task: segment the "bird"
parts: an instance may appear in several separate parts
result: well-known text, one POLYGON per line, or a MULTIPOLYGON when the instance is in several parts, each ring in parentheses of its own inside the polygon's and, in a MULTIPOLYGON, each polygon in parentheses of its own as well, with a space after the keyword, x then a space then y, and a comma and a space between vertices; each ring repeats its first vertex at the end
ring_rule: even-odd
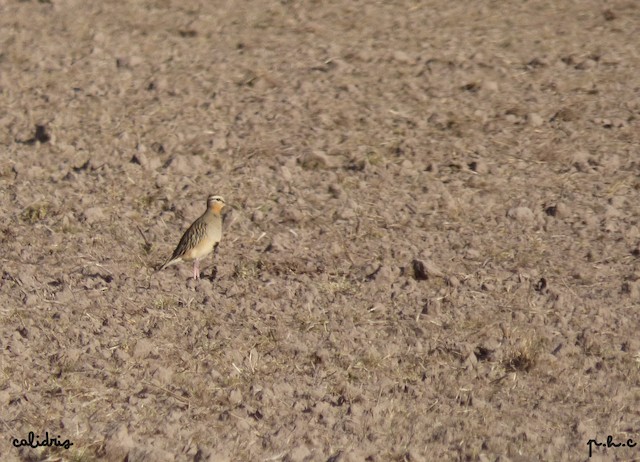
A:
POLYGON ((224 198, 217 195, 209 195, 207 199, 207 209, 200 217, 196 219, 184 233, 172 255, 158 270, 160 271, 176 263, 193 261, 193 279, 200 279, 200 275, 199 262, 212 252, 216 251, 222 236, 222 222, 223 220, 221 212, 226 205, 224 198))

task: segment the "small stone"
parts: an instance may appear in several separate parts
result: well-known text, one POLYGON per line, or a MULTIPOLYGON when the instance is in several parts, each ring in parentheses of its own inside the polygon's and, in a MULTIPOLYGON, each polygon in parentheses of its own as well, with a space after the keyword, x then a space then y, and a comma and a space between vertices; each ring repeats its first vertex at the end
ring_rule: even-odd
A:
POLYGON ((339 242, 333 241, 330 245, 329 250, 330 254, 334 256, 343 256, 345 251, 344 248, 339 242))
POLYGON ((539 127, 543 125, 544 124, 544 120, 539 114, 535 113, 529 113, 527 117, 527 122, 533 127, 539 127))
POLYGON ((330 352, 326 349, 325 348, 321 348, 314 353, 314 362, 321 363, 327 363, 328 361, 331 356, 330 352))
POLYGON ((521 206, 512 208, 507 211, 507 217, 511 218, 521 223, 530 223, 534 221, 535 216, 532 210, 527 207, 521 206))
POLYGON ((37 304, 38 302, 38 296, 34 294, 27 294, 24 298, 24 302, 23 302, 25 306, 33 306, 37 304))
POLYGON ((262 211, 258 210, 257 210, 255 211, 254 211, 251 217, 252 222, 257 223, 259 223, 263 221, 264 219, 264 214, 262 211))
POLYGON ((473 368, 477 365, 478 361, 477 357, 476 356, 472 351, 467 357, 464 363, 466 367, 471 369, 473 368))
POLYGON ((532 58, 527 64, 528 67, 534 69, 539 68, 543 68, 548 66, 548 62, 544 59, 537 57, 532 58))
POLYGON ((587 59, 575 65, 575 69, 581 70, 585 70, 593 68, 597 65, 596 61, 592 59, 587 59))
POLYGON ((482 291, 490 292, 494 291, 495 287, 494 284, 493 284, 489 282, 483 282, 480 287, 482 291))
POLYGON ((570 213, 569 207, 560 201, 559 203, 557 203, 555 207, 556 209, 555 217, 560 219, 568 217, 570 213))
POLYGON ((338 218, 344 220, 348 220, 356 217, 357 215, 355 211, 352 208, 344 206, 346 207, 341 208, 338 213, 338 218))
POLYGON ((413 164, 410 159, 406 159, 402 161, 401 166, 404 170, 405 169, 409 170, 413 168, 413 164))
POLYGON ((414 276, 416 280, 427 280, 430 275, 433 276, 442 277, 443 275, 442 271, 430 260, 426 260, 414 259, 412 263, 413 268, 414 272, 414 276))
POLYGON ((145 339, 139 339, 136 344, 133 351, 133 356, 136 358, 142 358, 147 356, 154 350, 154 345, 149 341, 145 339))
POLYGON ((368 278, 366 279, 375 281, 378 284, 390 284, 394 281, 396 277, 395 273, 389 266, 385 265, 381 265, 366 277, 368 278))
POLYGON ((219 459, 214 459, 214 451, 206 447, 198 446, 196 453, 193 459, 193 462, 212 462, 219 459))
POLYGON ((577 151, 572 157, 572 163, 576 170, 580 172, 589 172, 593 170, 589 162, 591 158, 588 152, 582 151, 577 151))
POLYGON ((230 392, 229 397, 229 402, 234 405, 239 405, 242 401, 242 394, 239 390, 235 389, 230 392))
POLYGON ((104 220, 105 216, 102 208, 100 207, 90 207, 84 211, 84 218, 87 224, 92 224, 104 220))
POLYGON ((324 169, 330 167, 332 163, 330 159, 327 154, 322 151, 316 151, 307 153, 300 157, 299 164, 305 169, 309 170, 324 169))
POLYGON ((288 182, 291 181, 292 178, 292 174, 290 170, 286 166, 282 166, 280 170, 281 170, 281 175, 282 179, 288 182))
POLYGON ((203 158, 197 155, 175 155, 168 159, 163 166, 168 172, 175 175, 186 176, 192 177, 196 173, 202 173, 206 172, 206 167, 203 158))
POLYGON ((627 126, 627 121, 621 118, 612 118, 611 121, 611 127, 605 127, 608 128, 622 128, 627 126))
POLYGON ((460 286, 460 281, 454 276, 448 276, 446 279, 447 284, 450 286, 455 288, 456 287, 460 286))
POLYGON ((571 121, 578 119, 578 116, 575 111, 570 108, 562 108, 553 116, 552 120, 571 121))
POLYGON ((109 434, 105 440, 104 446, 105 456, 111 460, 125 460, 129 451, 135 447, 135 444, 132 437, 130 436, 126 425, 122 424, 109 434))
POLYGON ((393 59, 398 62, 401 63, 406 64, 411 62, 412 61, 410 57, 406 52, 399 50, 398 50, 393 53, 393 59))
POLYGON ((138 145, 138 152, 135 153, 130 160, 130 162, 141 166, 145 170, 153 170, 161 166, 161 161, 156 157, 149 158, 146 153, 147 153, 147 148, 143 145, 138 145))
POLYGON ((302 462, 307 460, 311 454, 310 450, 305 446, 298 446, 297 448, 293 449, 289 455, 289 459, 293 462, 302 462))
POLYGON ((112 357, 116 362, 121 364, 128 361, 131 357, 125 351, 119 348, 118 348, 113 351, 112 356, 112 357))
POLYGON ((498 91, 498 83, 494 81, 485 81, 482 86, 485 89, 493 92, 498 91))
POLYGON ((334 184, 330 184, 328 188, 328 192, 333 196, 331 197, 338 199, 344 196, 344 190, 338 185, 334 184))
POLYGON ((157 188, 162 189, 168 185, 169 181, 168 175, 160 174, 156 177, 155 185, 157 188))
POLYGON ((433 113, 427 119, 428 123, 432 125, 441 130, 446 130, 450 128, 454 122, 445 114, 441 113, 433 113))
POLYGON ((515 124, 519 123, 521 119, 514 114, 508 114, 505 116, 505 120, 510 123, 515 124))
POLYGON ((479 159, 469 162, 468 167, 473 171, 479 174, 484 174, 488 173, 489 170, 487 164, 482 160, 479 159))
POLYGON ((159 384, 164 385, 168 384, 171 380, 173 373, 170 369, 160 366, 152 373, 152 376, 159 384))
POLYGON ((146 169, 148 168, 148 159, 146 155, 144 150, 140 150, 140 145, 139 148, 139 152, 138 152, 131 157, 130 162, 141 166, 142 167, 146 169))

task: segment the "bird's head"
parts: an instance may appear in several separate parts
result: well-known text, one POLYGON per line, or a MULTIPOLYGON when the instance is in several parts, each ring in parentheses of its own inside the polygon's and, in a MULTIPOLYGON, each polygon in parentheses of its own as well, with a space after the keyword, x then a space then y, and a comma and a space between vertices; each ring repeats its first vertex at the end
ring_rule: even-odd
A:
POLYGON ((226 205, 224 198, 220 196, 214 195, 210 195, 207 200, 207 208, 211 210, 216 213, 220 213, 221 211, 226 205))

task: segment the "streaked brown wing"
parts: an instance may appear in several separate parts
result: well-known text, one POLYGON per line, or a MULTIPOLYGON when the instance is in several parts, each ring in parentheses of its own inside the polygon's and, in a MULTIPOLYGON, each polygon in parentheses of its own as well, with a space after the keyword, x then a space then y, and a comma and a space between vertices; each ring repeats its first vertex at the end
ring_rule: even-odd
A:
POLYGON ((173 260, 183 256, 189 250, 193 248, 204 238, 206 231, 206 225, 202 217, 196 220, 184 233, 170 260, 173 260))

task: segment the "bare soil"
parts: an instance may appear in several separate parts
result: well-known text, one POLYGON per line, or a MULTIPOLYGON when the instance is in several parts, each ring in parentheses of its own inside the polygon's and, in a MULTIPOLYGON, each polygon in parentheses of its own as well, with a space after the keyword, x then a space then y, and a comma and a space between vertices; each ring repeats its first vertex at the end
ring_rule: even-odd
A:
MULTIPOLYGON (((368 1, 23 1, 0 1, 0 404, 0 459, 4 461, 474 461, 589 460, 588 440, 640 441, 640 176, 640 3, 632 0, 368 1), (189 264, 154 271, 170 255, 185 228, 204 210, 207 194, 221 194, 231 205, 218 255, 203 262, 203 280, 193 281, 189 264), (31 433, 70 441, 71 447, 14 447, 31 433)), ((640 447, 592 447, 594 460, 639 460, 640 447)))

